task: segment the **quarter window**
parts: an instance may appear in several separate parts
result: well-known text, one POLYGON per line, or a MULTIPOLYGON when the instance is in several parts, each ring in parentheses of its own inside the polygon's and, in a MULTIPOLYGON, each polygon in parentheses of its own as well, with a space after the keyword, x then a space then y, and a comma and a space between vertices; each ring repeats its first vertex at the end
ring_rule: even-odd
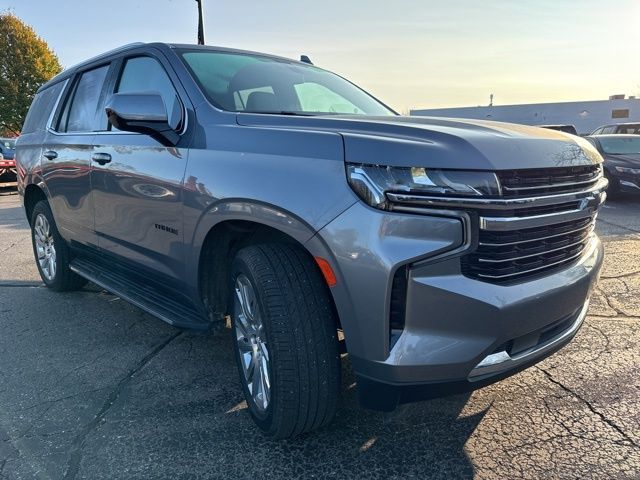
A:
POLYGON ((90 132, 94 131, 105 130, 107 125, 107 120, 105 114, 100 107, 101 105, 100 98, 109 67, 109 65, 84 72, 77 83, 71 100, 62 118, 60 131, 69 132, 90 132))
POLYGON ((39 130, 43 130, 47 127, 46 123, 49 118, 51 113, 59 98, 66 83, 65 81, 58 83, 39 92, 35 97, 26 117, 22 130, 22 134, 28 134, 39 130))

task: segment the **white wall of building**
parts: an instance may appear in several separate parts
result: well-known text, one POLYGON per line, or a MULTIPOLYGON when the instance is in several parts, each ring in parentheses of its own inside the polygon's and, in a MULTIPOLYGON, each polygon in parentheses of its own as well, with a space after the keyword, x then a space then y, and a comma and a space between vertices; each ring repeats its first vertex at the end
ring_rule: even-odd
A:
POLYGON ((580 134, 587 134, 604 124, 610 124, 630 122, 640 122, 640 99, 623 99, 594 101, 530 104, 495 106, 487 106, 452 108, 426 109, 411 110, 409 115, 477 119, 498 121, 530 125, 568 124, 574 125, 580 134), (613 111, 623 111, 628 110, 628 118, 614 118, 613 111))

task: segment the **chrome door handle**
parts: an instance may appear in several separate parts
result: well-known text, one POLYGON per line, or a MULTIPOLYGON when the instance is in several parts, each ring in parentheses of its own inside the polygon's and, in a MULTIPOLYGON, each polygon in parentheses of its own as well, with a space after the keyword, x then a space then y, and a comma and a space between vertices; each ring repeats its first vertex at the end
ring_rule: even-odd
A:
POLYGON ((56 152, 52 150, 48 150, 43 153, 43 157, 44 157, 49 160, 53 160, 57 158, 58 156, 57 152, 56 152))
POLYGON ((94 153, 92 156, 92 160, 97 163, 101 165, 104 165, 112 161, 111 155, 107 153, 94 153))

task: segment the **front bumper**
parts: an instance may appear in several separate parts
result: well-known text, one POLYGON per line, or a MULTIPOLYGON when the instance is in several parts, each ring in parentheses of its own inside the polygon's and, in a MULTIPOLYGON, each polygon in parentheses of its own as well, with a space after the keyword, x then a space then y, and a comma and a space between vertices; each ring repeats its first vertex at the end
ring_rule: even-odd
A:
POLYGON ((594 237, 588 250, 578 263, 560 272, 531 281, 511 286, 497 286, 469 279, 456 273, 455 259, 416 269, 410 277, 406 327, 385 361, 373 361, 351 356, 358 381, 360 399, 363 406, 381 410, 392 410, 396 404, 476 389, 507 377, 547 357, 568 343, 578 331, 586 314, 589 297, 599 274, 603 259, 603 250, 600 241, 594 237))
POLYGON ((619 177, 618 182, 619 188, 621 192, 635 194, 640 194, 640 176, 637 175, 633 176, 629 176, 619 177))
POLYGON ((595 235, 579 259, 561 270, 518 283, 507 285, 496 285, 464 276, 461 271, 460 252, 464 252, 464 222, 454 218, 382 213, 358 204, 320 232, 322 237, 336 256, 334 265, 339 275, 338 288, 333 289, 358 387, 359 396, 363 406, 380 410, 390 410, 400 403, 476 389, 511 375, 545 358, 569 342, 582 324, 590 294, 597 280, 603 260, 603 247, 595 235), (400 264, 409 265, 404 329, 397 339, 389 340, 389 293, 394 272, 400 264))

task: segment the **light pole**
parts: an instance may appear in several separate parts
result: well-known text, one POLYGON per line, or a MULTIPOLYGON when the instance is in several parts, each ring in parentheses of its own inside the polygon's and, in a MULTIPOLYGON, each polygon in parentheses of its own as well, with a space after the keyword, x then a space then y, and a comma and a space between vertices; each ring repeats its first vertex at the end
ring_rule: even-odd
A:
POLYGON ((205 45, 204 32, 203 19, 202 0, 196 0, 196 1, 198 5, 198 35, 197 33, 198 41, 198 45, 205 45))

